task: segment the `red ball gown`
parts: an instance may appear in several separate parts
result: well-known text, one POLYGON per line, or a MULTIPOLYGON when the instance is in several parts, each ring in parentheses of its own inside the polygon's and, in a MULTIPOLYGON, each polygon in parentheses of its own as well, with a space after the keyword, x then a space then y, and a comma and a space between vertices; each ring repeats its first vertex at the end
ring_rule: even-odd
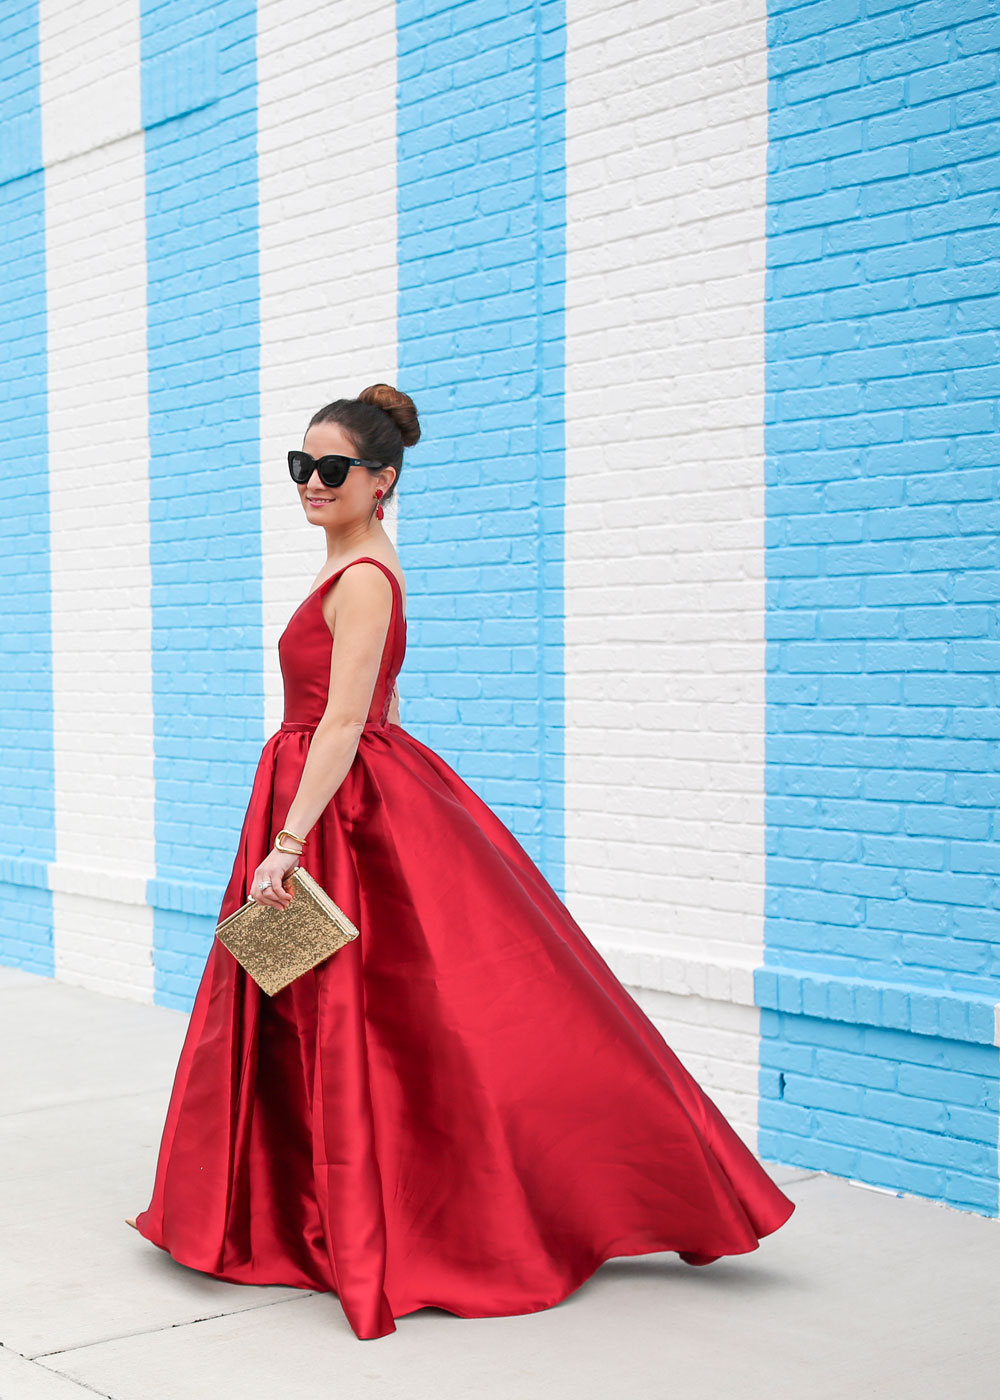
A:
MULTIPOLYGON (((354 921, 361 935, 272 998, 263 993, 216 937, 196 994, 170 1097, 149 1207, 136 1218, 141 1234, 185 1265, 225 1281, 334 1292, 358 1339, 385 1337, 400 1317, 429 1304, 470 1319, 529 1313, 558 1305, 610 1258, 672 1250, 691 1265, 751 1251, 795 1209, 611 971, 511 831, 440 756, 386 716, 407 639, 400 585, 388 566, 371 559, 393 582, 394 607, 370 710, 352 767, 310 834, 301 862, 354 921)), ((219 920, 246 901, 249 881, 286 819, 327 694, 332 640, 320 603, 340 569, 298 605, 278 643, 287 717, 263 747, 219 920)))

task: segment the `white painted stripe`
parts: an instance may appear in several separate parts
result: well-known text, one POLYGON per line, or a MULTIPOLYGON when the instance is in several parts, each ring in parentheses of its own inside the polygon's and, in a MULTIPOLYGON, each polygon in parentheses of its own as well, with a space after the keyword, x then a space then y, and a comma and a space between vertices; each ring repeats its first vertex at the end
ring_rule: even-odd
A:
POLYGON ((766 118, 766 0, 646 7, 638 26, 634 7, 576 0, 568 33, 567 80, 566 888, 572 912, 615 967, 662 991, 753 1005, 751 970, 762 954, 764 882, 764 462, 763 451, 766 118))
MULTIPOLYGON (((258 120, 259 124, 262 530, 266 715, 268 733, 279 726, 283 709, 276 642, 291 612, 309 591, 327 556, 323 528, 307 523, 285 461, 288 448, 300 446, 311 415, 334 398, 356 396, 368 383, 394 382, 397 370, 396 151, 396 37, 394 0, 381 0, 361 8, 347 0, 317 6, 314 0, 284 0, 261 7, 258 17, 258 120)), ((396 507, 388 508, 383 523, 391 538, 396 539, 396 507)))
POLYGON ((42 0, 40 8, 41 96, 46 189, 47 304, 54 722, 57 858, 50 868, 55 920, 55 975, 61 980, 145 1001, 153 996, 152 916, 144 900, 146 877, 154 872, 153 761, 146 347, 144 155, 139 92, 139 9, 137 0, 42 0))

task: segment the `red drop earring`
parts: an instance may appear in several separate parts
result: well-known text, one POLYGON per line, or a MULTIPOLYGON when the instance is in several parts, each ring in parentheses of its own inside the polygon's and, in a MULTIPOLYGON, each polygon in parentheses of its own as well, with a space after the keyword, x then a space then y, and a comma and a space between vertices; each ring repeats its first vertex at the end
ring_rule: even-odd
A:
POLYGON ((383 517, 383 509, 380 498, 382 497, 383 493, 382 489, 378 488, 375 493, 375 496, 378 503, 376 509, 376 516, 380 521, 383 517))

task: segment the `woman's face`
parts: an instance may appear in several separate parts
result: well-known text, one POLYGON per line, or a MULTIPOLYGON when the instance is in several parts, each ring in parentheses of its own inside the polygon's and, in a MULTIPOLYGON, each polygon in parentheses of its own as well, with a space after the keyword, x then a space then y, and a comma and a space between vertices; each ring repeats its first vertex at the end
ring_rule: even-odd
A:
MULTIPOLYGON (((367 523, 376 505, 375 492, 380 486, 385 493, 395 476, 395 470, 390 466, 376 474, 361 466, 352 466, 344 482, 333 489, 323 483, 318 472, 314 470, 309 480, 297 487, 307 518, 311 523, 340 529, 354 525, 367 523)), ((308 428, 302 447, 315 459, 331 454, 358 457, 356 446, 341 425, 334 423, 321 423, 308 428)))

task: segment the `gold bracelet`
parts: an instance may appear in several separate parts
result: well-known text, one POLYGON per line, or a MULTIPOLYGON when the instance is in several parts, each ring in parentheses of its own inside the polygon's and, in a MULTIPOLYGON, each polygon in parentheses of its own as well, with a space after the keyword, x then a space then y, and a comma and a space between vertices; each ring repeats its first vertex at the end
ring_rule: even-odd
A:
POLYGON ((282 829, 277 835, 275 839, 274 848, 283 853, 302 855, 306 839, 286 829, 282 829), (302 843, 302 849, 297 850, 281 844, 282 837, 288 837, 302 843))

